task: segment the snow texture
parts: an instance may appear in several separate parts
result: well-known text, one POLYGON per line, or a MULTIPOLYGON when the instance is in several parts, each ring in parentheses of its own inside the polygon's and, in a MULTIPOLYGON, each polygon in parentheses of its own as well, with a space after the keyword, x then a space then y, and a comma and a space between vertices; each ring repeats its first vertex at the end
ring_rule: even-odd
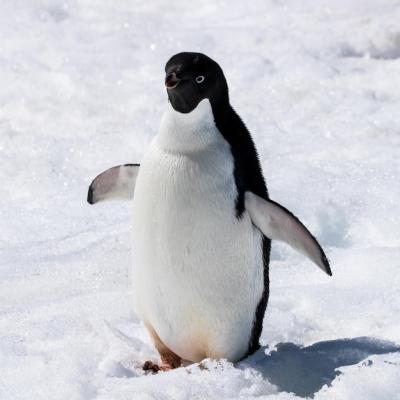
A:
POLYGON ((316 399, 400 399, 400 118, 400 5, 398 0, 256 0, 249 2, 214 0, 192 1, 2 0, 0 16, 0 182, 0 400, 35 399, 141 399, 295 399, 309 397, 316 399), (140 162, 159 125, 167 101, 163 83, 165 63, 170 56, 182 50, 202 51, 221 63, 229 83, 232 103, 249 128, 258 146, 271 197, 296 213, 320 240, 332 264, 333 278, 326 276, 302 256, 283 245, 274 243, 271 266, 271 296, 264 323, 261 350, 238 364, 208 360, 159 375, 145 375, 139 367, 144 360, 158 358, 146 331, 132 311, 129 204, 120 201, 89 206, 86 201, 88 183, 101 171, 118 164, 140 162))

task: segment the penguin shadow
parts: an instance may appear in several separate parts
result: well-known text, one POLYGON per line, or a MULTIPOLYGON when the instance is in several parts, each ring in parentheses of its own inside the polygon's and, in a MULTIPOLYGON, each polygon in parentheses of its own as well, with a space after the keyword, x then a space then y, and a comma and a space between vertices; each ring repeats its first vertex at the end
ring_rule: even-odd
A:
MULTIPOLYGON (((367 337, 356 337, 358 338, 323 341, 304 347, 291 343, 280 343, 269 354, 265 353, 266 347, 262 348, 238 365, 239 368, 251 368, 259 371, 266 380, 278 387, 279 391, 291 392, 301 397, 312 397, 325 385, 330 386, 332 381, 342 373, 336 368, 357 364, 372 355, 400 352, 400 346, 390 342, 367 337)), ((372 360, 366 360, 365 366, 372 366, 372 360)))

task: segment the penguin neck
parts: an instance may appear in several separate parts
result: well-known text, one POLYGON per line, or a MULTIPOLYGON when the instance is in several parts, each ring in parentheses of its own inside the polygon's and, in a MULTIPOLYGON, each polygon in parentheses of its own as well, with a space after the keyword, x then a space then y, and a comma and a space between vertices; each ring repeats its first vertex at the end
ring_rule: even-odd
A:
POLYGON ((191 113, 181 113, 173 109, 171 104, 164 114, 156 141, 158 146, 164 150, 173 153, 179 153, 183 154, 197 152, 204 150, 222 139, 216 127, 212 107, 208 99, 203 99, 191 113))

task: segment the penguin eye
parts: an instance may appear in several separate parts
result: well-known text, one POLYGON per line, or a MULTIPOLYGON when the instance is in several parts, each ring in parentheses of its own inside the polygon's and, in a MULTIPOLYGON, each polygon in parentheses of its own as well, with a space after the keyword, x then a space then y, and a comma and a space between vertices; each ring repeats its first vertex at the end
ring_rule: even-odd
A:
POLYGON ((201 83, 205 80, 205 77, 201 75, 197 76, 195 79, 196 83, 200 84, 201 83))

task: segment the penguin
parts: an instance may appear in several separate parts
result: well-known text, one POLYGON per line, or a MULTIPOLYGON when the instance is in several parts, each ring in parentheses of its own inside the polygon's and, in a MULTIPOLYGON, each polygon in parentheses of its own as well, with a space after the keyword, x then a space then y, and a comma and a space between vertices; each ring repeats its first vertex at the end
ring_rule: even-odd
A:
POLYGON ((160 128, 140 164, 130 164, 114 167, 97 176, 89 187, 88 202, 92 204, 112 198, 132 199, 133 229, 133 294, 135 310, 147 329, 160 356, 161 363, 146 361, 142 368, 156 372, 179 367, 183 361, 198 362, 206 358, 223 359, 236 362, 252 354, 258 349, 269 293, 269 269, 271 240, 283 241, 307 257, 328 275, 332 275, 328 259, 317 240, 297 217, 283 206, 270 199, 255 145, 248 129, 230 104, 227 81, 218 63, 202 53, 184 52, 171 57, 165 67, 165 83, 169 104, 162 118, 160 128))

